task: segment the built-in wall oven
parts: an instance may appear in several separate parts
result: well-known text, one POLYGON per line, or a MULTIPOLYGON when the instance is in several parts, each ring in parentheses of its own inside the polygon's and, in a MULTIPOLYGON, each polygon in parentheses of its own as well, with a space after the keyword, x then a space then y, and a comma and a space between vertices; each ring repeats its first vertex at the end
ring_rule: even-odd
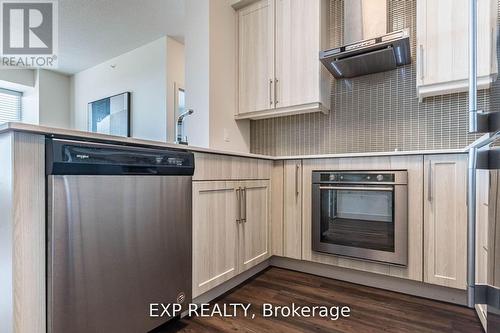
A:
POLYGON ((408 240, 408 204, 407 171, 399 170, 397 171, 313 171, 312 178, 312 250, 332 254, 376 261, 397 265, 407 265, 408 240))

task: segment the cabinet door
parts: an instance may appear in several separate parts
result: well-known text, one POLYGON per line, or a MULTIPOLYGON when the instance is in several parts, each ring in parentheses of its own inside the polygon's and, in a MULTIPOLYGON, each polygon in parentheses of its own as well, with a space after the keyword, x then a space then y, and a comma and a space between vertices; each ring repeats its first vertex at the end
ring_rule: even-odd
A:
MULTIPOLYGON (((490 170, 477 170, 476 189, 476 270, 476 283, 481 284, 488 284, 488 236, 489 212, 490 170)), ((484 328, 485 326, 487 309, 485 304, 477 304, 474 306, 484 328)))
MULTIPOLYGON (((418 93, 430 96, 467 90, 469 52, 468 51, 468 19, 469 15, 468 0, 417 0, 417 86, 428 86, 418 93)), ((478 83, 481 88, 486 88, 497 73, 496 46, 496 34, 497 0, 478 0, 478 83)))
POLYGON ((477 198, 476 205, 476 283, 485 284, 487 283, 488 237, 489 205, 489 187, 490 183, 489 178, 490 174, 490 170, 477 170, 477 178, 476 182, 477 186, 476 194, 477 198))
POLYGON ((319 102, 319 76, 321 64, 318 59, 320 44, 320 20, 318 20, 320 9, 320 0, 276 0, 276 94, 275 99, 277 107, 286 107, 310 103, 319 102))
POLYGON ((274 107, 274 0, 262 0, 239 11, 239 114, 266 110, 274 107))
POLYGON ((302 259, 302 165, 300 160, 285 161, 284 166, 284 217, 283 230, 284 228, 283 253, 284 256, 296 259, 302 259))
POLYGON ((444 82, 449 82, 461 78, 467 78, 468 72, 468 57, 467 53, 468 47, 468 0, 442 0, 438 1, 428 0, 421 0, 417 3, 420 6, 418 26, 422 34, 418 39, 417 52, 419 52, 419 58, 420 62, 418 79, 424 84, 430 84, 444 82))
POLYGON ((424 271, 424 282, 462 289, 466 289, 467 229, 467 209, 466 205, 467 187, 467 155, 463 154, 437 155, 426 156, 424 160, 424 271))
POLYGON ((242 213, 243 220, 240 224, 240 257, 241 271, 244 271, 256 265, 269 257, 269 201, 270 195, 269 190, 270 188, 268 180, 260 180, 258 181, 249 181, 241 182, 240 186, 244 189, 242 193, 242 202, 243 206, 242 213))
POLYGON ((238 271, 237 209, 236 182, 210 181, 206 182, 193 182, 193 297, 196 297, 236 275, 238 271))

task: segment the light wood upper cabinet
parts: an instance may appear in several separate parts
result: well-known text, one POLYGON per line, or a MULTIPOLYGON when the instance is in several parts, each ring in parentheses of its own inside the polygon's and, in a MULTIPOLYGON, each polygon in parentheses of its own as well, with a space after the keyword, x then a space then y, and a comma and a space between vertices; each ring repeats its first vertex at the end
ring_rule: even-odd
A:
POLYGON ((238 274, 238 266, 237 211, 237 199, 236 194, 237 182, 211 181, 207 182, 193 182, 193 298, 229 279, 238 274))
POLYGON ((453 155, 432 155, 424 157, 424 282, 461 289, 466 289, 467 228, 467 209, 466 205, 467 187, 467 155, 463 154, 453 155))
POLYGON ((331 77, 319 60, 319 51, 328 47, 328 0, 262 0, 239 10, 239 108, 235 119, 260 119, 302 113, 319 111, 327 113, 330 107, 330 87, 331 77))
POLYGON ((284 161, 284 185, 283 194, 284 198, 283 227, 283 256, 298 259, 302 259, 302 164, 301 160, 284 161))
POLYGON ((270 211, 269 207, 270 191, 270 185, 268 180, 260 180, 258 181, 249 181, 241 182, 242 190, 242 203, 244 207, 242 214, 243 219, 240 225, 240 255, 241 271, 244 271, 267 259, 270 255, 269 244, 269 221, 270 211))
POLYGON ((276 72, 276 107, 281 108, 304 104, 314 103, 320 101, 319 90, 319 69, 321 65, 318 59, 318 48, 320 35, 314 22, 318 19, 317 7, 312 0, 276 0, 276 72))
POLYGON ((240 114, 255 112, 266 110, 274 106, 274 0, 262 0, 239 11, 239 110, 240 114))
MULTIPOLYGON (((468 0, 417 0, 417 46, 416 53, 417 63, 417 93, 420 98, 463 91, 467 91, 468 87, 469 56, 468 19, 469 15, 468 0)), ((478 0, 478 89, 487 89, 496 78, 498 72, 497 65, 496 45, 497 27, 497 0, 478 0)))
POLYGON ((256 180, 254 181, 193 181, 193 297, 196 297, 265 260, 270 256, 269 243, 270 197, 270 180, 256 180))

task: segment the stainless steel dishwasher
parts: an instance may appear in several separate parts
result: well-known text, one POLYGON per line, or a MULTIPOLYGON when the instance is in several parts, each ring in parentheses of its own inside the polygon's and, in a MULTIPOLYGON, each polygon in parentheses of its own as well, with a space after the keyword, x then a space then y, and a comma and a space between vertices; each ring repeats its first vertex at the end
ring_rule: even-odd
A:
POLYGON ((147 332, 171 318, 149 318, 149 303, 180 303, 185 307, 191 299, 191 185, 194 168, 194 156, 188 151, 145 148, 47 138, 46 143, 47 205, 47 229, 48 333, 111 332, 147 332))

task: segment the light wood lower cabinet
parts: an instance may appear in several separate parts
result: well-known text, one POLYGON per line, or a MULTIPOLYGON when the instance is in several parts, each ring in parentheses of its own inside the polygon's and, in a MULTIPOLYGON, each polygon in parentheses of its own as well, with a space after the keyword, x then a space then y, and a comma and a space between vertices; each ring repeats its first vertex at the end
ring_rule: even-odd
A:
POLYGON ((193 298, 231 278, 238 273, 238 225, 236 221, 238 211, 236 193, 239 183, 230 181, 211 181, 207 182, 193 182, 193 189, 193 298))
POLYGON ((476 191, 476 283, 480 283, 484 284, 487 283, 488 251, 488 237, 489 215, 489 202, 490 180, 490 170, 478 170, 476 182, 477 186, 476 191))
MULTIPOLYGON (((490 181, 490 170, 477 170, 476 189, 476 283, 481 284, 488 284, 488 238, 489 216, 489 203, 490 181)), ((485 331, 486 331, 487 311, 487 306, 484 304, 475 304, 476 311, 485 331)))
POLYGON ((240 182, 241 190, 240 189, 241 201, 244 208, 242 212, 242 218, 239 229, 240 261, 241 266, 240 271, 244 271, 258 264, 268 258, 270 254, 269 247, 269 204, 270 192, 269 181, 265 180, 259 180, 257 181, 250 181, 240 182))
POLYGON ((453 155, 430 155, 424 157, 424 282, 450 287, 462 289, 466 288, 467 209, 466 205, 467 185, 467 154, 455 154, 453 155))
POLYGON ((193 182, 193 297, 196 297, 263 261, 269 257, 269 223, 270 189, 269 180, 257 180, 253 181, 215 181, 193 182))
POLYGON ((302 259, 302 160, 290 160, 284 162, 284 182, 283 195, 284 199, 283 226, 283 231, 284 235, 283 240, 283 256, 296 259, 302 259))
POLYGON ((284 194, 283 196, 284 166, 284 161, 274 161, 272 170, 271 185, 271 200, 272 204, 271 209, 271 225, 270 229, 271 255, 283 256, 283 239, 284 235, 283 228, 283 217, 284 211, 283 202, 284 194))

